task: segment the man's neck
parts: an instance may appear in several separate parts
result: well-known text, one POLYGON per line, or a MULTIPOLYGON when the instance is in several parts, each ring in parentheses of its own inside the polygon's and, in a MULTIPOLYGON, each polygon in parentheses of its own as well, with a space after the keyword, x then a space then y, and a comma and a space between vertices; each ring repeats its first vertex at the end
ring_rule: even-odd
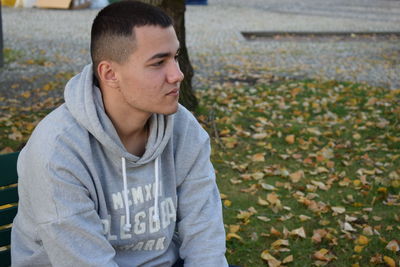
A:
POLYGON ((151 114, 140 110, 135 110, 117 96, 108 94, 103 92, 103 101, 106 113, 112 122, 118 134, 120 139, 127 151, 136 156, 141 156, 145 153, 145 148, 149 134, 149 126, 151 114))

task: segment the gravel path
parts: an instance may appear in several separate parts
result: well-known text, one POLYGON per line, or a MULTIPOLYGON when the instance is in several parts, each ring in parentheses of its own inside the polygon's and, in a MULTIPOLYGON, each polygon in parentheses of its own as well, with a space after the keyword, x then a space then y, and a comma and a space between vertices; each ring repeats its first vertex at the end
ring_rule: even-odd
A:
MULTIPOLYGON (((307 0, 299 2, 292 0, 209 0, 208 6, 187 6, 186 17, 187 43, 192 62, 196 71, 194 82, 196 88, 205 87, 216 78, 239 71, 249 76, 269 74, 296 77, 314 77, 328 79, 359 81, 394 89, 400 87, 400 38, 339 40, 324 39, 284 40, 263 40, 247 41, 241 36, 241 31, 400 31, 400 0, 307 0)), ((17 95, 42 86, 57 74, 67 74, 79 72, 83 66, 89 62, 89 36, 91 23, 98 10, 78 10, 74 11, 2 8, 3 21, 4 47, 19 51, 15 62, 8 63, 0 71, 0 104, 4 104, 4 100, 13 98, 17 95)), ((59 96, 62 92, 54 92, 55 96, 59 96)))

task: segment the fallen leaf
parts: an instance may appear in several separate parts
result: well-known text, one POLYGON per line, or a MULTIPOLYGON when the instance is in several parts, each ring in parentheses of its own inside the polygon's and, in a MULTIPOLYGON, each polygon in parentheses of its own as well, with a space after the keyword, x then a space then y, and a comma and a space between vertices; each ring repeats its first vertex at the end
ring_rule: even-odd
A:
POLYGON ((306 234, 304 228, 305 227, 300 227, 300 228, 292 230, 290 233, 291 235, 295 235, 303 238, 306 238, 306 234))
POLYGON ((261 258, 264 260, 268 262, 269 267, 279 267, 281 265, 281 261, 278 260, 270 254, 268 250, 264 250, 261 254, 261 258))
POLYGON ((263 216, 257 216, 257 220, 258 219, 262 221, 267 222, 271 221, 272 220, 267 217, 263 216))
POLYGON ((293 173, 289 176, 291 181, 294 183, 295 183, 299 182, 303 177, 304 179, 304 172, 303 170, 299 170, 299 171, 293 173))
POLYGON ((228 233, 226 237, 226 240, 231 240, 232 238, 237 239, 242 241, 243 240, 242 237, 241 238, 238 234, 234 233, 228 233))
POLYGON ((360 235, 356 241, 356 244, 361 245, 363 246, 368 244, 369 243, 369 239, 365 236, 364 235, 360 235))
POLYGON ((293 262, 293 255, 288 255, 290 256, 285 257, 282 262, 282 263, 286 264, 284 263, 287 263, 293 262))
POLYGON ((400 247, 399 242, 395 240, 391 240, 387 245, 385 248, 394 252, 396 252, 400 251, 400 247))
POLYGON ((396 267, 396 263, 395 262, 392 258, 388 256, 384 256, 383 259, 386 264, 390 267, 396 267))
POLYGON ((286 135, 285 141, 290 144, 293 144, 295 141, 295 136, 293 135, 288 135, 287 137, 286 135))
POLYGON ((342 214, 347 210, 343 207, 331 207, 331 209, 335 212, 339 214, 342 214))
POLYGON ((257 162, 261 162, 265 161, 264 153, 259 153, 255 154, 251 157, 252 161, 257 162))

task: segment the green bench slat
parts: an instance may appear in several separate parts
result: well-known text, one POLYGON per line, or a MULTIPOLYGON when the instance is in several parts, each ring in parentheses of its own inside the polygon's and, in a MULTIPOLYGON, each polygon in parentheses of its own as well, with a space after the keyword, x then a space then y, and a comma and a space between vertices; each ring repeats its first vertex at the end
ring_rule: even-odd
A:
MULTIPOLYGON (((0 155, 0 187, 15 184, 18 182, 18 177, 16 165, 19 152, 13 153, 0 155)), ((16 203, 18 202, 18 191, 17 187, 8 187, 0 190, 0 206, 7 204, 16 203)), ((4 209, 0 209, 0 226, 11 224, 17 212, 18 208, 17 205, 13 207, 6 208, 4 209)), ((0 230, 0 247, 4 248, 10 245, 11 237, 11 227, 6 229, 0 230)), ((0 251, 0 267, 9 267, 11 264, 11 258, 10 249, 0 251)))
POLYGON ((0 206, 2 205, 14 203, 18 202, 19 198, 18 197, 18 188, 16 187, 10 187, 12 188, 8 188, 1 190, 0 191, 0 206))
POLYGON ((7 229, 0 230, 0 247, 3 246, 10 245, 11 237, 11 228, 7 228, 7 229))
POLYGON ((12 207, 0 210, 0 225, 6 225, 12 223, 14 218, 16 215, 18 208, 17 206, 13 207, 12 207))
POLYGON ((11 264, 11 259, 10 250, 6 250, 4 251, 0 251, 0 267, 9 267, 11 264))
POLYGON ((19 153, 20 152, 15 152, 13 153, 0 155, 0 173, 1 177, 0 182, 0 186, 3 186, 17 183, 18 178, 16 164, 19 153))

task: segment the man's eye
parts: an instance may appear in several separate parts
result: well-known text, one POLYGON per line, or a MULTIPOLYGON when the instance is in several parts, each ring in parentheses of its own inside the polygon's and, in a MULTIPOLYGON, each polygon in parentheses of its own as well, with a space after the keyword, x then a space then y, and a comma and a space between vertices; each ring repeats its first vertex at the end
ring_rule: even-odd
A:
POLYGON ((176 54, 174 58, 176 62, 178 60, 179 56, 179 54, 176 54))
POLYGON ((164 60, 160 61, 159 61, 151 65, 156 66, 161 66, 164 62, 164 60))

